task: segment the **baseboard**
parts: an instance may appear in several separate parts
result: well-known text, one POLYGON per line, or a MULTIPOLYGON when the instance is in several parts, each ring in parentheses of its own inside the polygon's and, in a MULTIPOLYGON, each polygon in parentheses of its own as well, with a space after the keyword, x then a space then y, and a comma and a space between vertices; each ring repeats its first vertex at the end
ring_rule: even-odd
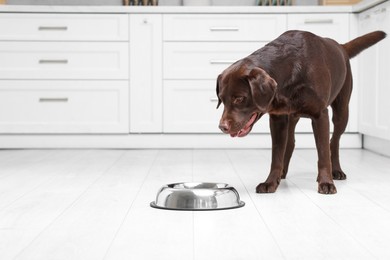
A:
MULTIPOLYGON (((234 149, 271 148, 271 138, 269 134, 251 134, 243 138, 231 138, 230 136, 221 134, 131 134, 127 135, 0 135, 0 149, 57 149, 61 148, 90 149, 188 149, 221 149, 225 148, 234 149)), ((360 134, 354 133, 347 133, 342 136, 340 148, 362 148, 362 139, 360 134)), ((314 136, 311 134, 296 134, 296 148, 315 148, 314 136)))
POLYGON ((364 135, 363 142, 363 148, 374 152, 376 153, 390 157, 390 141, 388 140, 383 139, 370 136, 366 135, 364 135))

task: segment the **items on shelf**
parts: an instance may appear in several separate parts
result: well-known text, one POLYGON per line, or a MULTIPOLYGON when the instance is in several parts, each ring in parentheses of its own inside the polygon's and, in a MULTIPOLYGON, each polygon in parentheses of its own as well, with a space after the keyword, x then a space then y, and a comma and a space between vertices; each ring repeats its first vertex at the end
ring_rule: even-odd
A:
POLYGON ((258 5, 263 6, 283 6, 292 5, 292 0, 259 0, 258 3, 258 5))
POLYGON ((158 0, 124 0, 124 5, 129 5, 136 6, 141 5, 145 6, 149 5, 156 6, 158 4, 158 0))

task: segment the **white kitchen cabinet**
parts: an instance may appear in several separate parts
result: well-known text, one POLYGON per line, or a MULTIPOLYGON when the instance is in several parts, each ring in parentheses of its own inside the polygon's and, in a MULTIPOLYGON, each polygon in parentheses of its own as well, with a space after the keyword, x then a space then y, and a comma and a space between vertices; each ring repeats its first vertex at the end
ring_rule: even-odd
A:
MULTIPOLYGON (((262 47, 288 29, 295 29, 311 31, 320 35, 337 39, 341 42, 347 41, 349 37, 349 14, 290 14, 286 15, 259 15, 231 16, 227 17, 223 15, 170 15, 164 16, 165 25, 164 30, 164 72, 163 76, 165 80, 183 80, 182 85, 190 80, 215 80, 221 72, 235 61, 244 57, 262 47), (254 28, 254 23, 262 25, 254 28), (261 29, 261 34, 256 30, 261 29)), ((296 131, 303 133, 312 132, 311 119, 302 118, 297 126, 296 131)), ((268 118, 266 117, 261 120, 262 124, 256 124, 252 132, 259 133, 269 133, 268 118)), ((167 117, 164 111, 164 125, 184 125, 184 121, 180 122, 179 117, 167 117)), ((178 109, 184 110, 188 108, 177 99, 171 99, 169 104, 174 106, 178 109)), ((194 97, 198 95, 192 87, 187 88, 183 85, 181 90, 175 94, 181 96, 184 90, 189 97, 192 90, 194 97)), ((214 129, 210 119, 210 132, 219 131, 214 129)), ((166 102, 167 97, 171 97, 172 92, 164 96, 166 102)), ((200 127, 202 132, 206 131, 204 127, 200 127)), ((205 125, 205 122, 197 122, 201 125, 205 125)), ((185 118, 187 125, 190 118, 185 118)), ((201 118, 207 118, 206 114, 201 118)), ((353 108, 351 111, 357 112, 353 108)), ((164 89, 164 91, 173 91, 164 89)))
POLYGON ((250 54, 265 44, 253 42, 224 42, 223 44, 215 42, 165 42, 164 48, 164 132, 169 133, 221 133, 218 127, 219 121, 223 111, 223 106, 216 110, 217 103, 216 88, 216 79, 221 72, 237 60, 250 54))
MULTIPOLYGON (((286 15, 282 14, 259 15, 255 14, 246 15, 202 14, 181 15, 180 14, 164 15, 164 53, 163 57, 164 99, 164 133, 221 133, 218 126, 223 109, 216 110, 216 80, 219 74, 237 60, 244 58, 262 47, 268 42, 274 39, 286 30, 286 15)), ((269 132, 268 123, 266 127, 255 127, 253 132, 269 132)))
POLYGON ((81 81, 72 80, 68 81, 58 80, 50 80, 18 81, 2 80, 0 87, 0 133, 21 133, 25 134, 32 133, 128 133, 128 85, 127 81, 81 81))
POLYGON ((130 132, 135 133, 157 133, 162 132, 162 104, 163 100, 162 73, 162 14, 135 14, 130 16, 130 80, 130 132))
MULTIPOLYGON (((0 137, 1 147, 40 147, 44 141, 48 147, 71 147, 76 139, 79 147, 227 147, 270 147, 268 115, 264 116, 254 127, 252 133, 265 133, 265 135, 254 135, 229 143, 230 138, 221 134, 218 125, 223 109, 223 104, 217 111, 216 77, 235 61, 244 57, 276 38, 288 29, 307 30, 344 41, 352 35, 349 29, 352 15, 346 7, 344 12, 332 7, 303 7, 298 12, 292 7, 216 7, 211 9, 204 7, 141 7, 137 8, 117 7, 61 7, 37 6, 33 8, 4 5, 0 8, 0 137), (256 144, 252 140, 263 140, 256 144), (322 13, 325 8, 330 13, 322 13)), ((356 138, 347 147, 360 147, 359 135, 354 130, 356 138)), ((305 128, 298 127, 297 132, 311 132, 310 120, 306 120, 309 126, 305 128)), ((296 140, 313 140, 312 135, 298 135, 296 140)), ((305 141, 303 147, 314 147, 305 141)))
POLYGON ((0 13, 0 133, 5 134, 78 134, 103 133, 120 134, 129 133, 129 80, 128 15, 120 14, 29 14, 0 13))
MULTIPOLYGON (((359 66, 359 88, 360 93, 359 102, 359 132, 364 134, 383 139, 390 140, 390 118, 389 114, 390 110, 390 75, 389 71, 390 65, 390 40, 388 36, 382 41, 359 54, 358 58, 359 66)), ((366 33, 377 30, 382 30, 388 33, 390 32, 390 2, 386 2, 362 13, 358 16, 358 31, 360 35, 366 33)))

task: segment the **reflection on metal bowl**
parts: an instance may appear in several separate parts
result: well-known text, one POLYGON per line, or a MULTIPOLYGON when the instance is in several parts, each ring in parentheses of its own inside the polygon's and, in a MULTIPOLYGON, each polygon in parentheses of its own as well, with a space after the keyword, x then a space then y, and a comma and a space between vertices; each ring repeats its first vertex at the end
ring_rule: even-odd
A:
POLYGON ((197 211, 206 210, 217 210, 238 208, 242 207, 246 204, 242 201, 241 201, 238 193, 235 188, 223 183, 212 183, 190 182, 179 183, 169 184, 162 187, 157 194, 156 201, 150 204, 152 207, 161 209, 180 210, 193 210, 197 211))

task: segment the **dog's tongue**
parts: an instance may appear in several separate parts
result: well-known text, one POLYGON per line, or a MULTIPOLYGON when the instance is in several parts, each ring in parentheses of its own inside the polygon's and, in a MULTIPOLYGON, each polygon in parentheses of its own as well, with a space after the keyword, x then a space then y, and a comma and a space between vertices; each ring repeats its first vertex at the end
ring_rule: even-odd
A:
POLYGON ((250 132, 252 124, 253 124, 256 119, 257 115, 255 112, 251 117, 250 119, 245 125, 237 134, 238 137, 243 137, 245 136, 250 132))

